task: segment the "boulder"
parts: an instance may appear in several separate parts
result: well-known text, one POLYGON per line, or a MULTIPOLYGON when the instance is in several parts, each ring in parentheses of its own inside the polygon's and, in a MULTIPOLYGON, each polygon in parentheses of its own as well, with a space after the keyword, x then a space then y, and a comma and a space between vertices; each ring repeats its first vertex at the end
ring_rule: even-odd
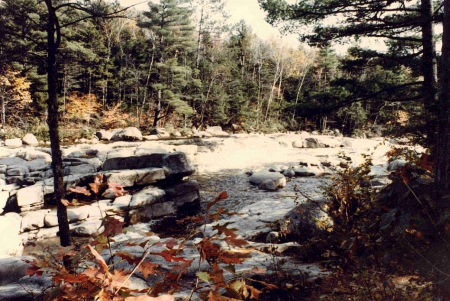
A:
POLYGON ((131 201, 129 205, 130 208, 134 208, 141 207, 163 202, 165 199, 165 191, 156 187, 149 187, 145 189, 140 191, 133 195, 131 201))
POLYGON ((261 183, 258 186, 259 189, 269 191, 275 191, 277 190, 277 186, 275 184, 273 180, 268 179, 266 180, 265 180, 261 183))
POLYGON ((6 173, 7 176, 22 176, 26 175, 29 171, 28 167, 25 165, 10 165, 7 170, 6 173))
POLYGON ((142 140, 142 134, 140 130, 135 127, 129 127, 117 132, 112 136, 111 140, 116 141, 138 141, 142 140))
POLYGON ((157 129, 153 129, 150 133, 151 135, 155 135, 160 139, 166 139, 170 138, 170 133, 168 132, 163 128, 155 128, 157 129))
POLYGON ((123 196, 117 197, 113 202, 112 206, 119 209, 123 209, 129 207, 132 197, 131 195, 125 195, 123 196))
POLYGON ((325 145, 319 142, 320 141, 316 138, 305 138, 303 141, 302 146, 303 144, 303 148, 321 148, 325 147, 325 145))
POLYGON ((249 182, 254 185, 259 185, 265 181, 267 180, 271 180, 277 188, 281 188, 286 186, 286 177, 280 173, 278 172, 260 171, 252 174, 249 179, 249 182))
POLYGON ((70 230, 71 234, 72 235, 78 237, 91 237, 96 236, 104 231, 104 227, 102 227, 102 222, 101 220, 97 218, 98 219, 93 219, 85 221, 84 221, 79 225, 75 226, 70 230))
POLYGON ((165 174, 164 169, 160 168, 151 168, 146 168, 130 170, 120 170, 104 173, 104 177, 108 183, 115 183, 125 187, 130 187, 138 185, 147 185, 152 184, 158 181, 165 179, 165 174))
POLYGON ((145 135, 147 136, 143 136, 143 140, 146 141, 155 141, 159 139, 157 135, 145 135))
POLYGON ((27 133, 22 139, 22 143, 26 145, 35 146, 37 146, 39 143, 37 139, 33 134, 29 133, 27 133))
POLYGON ((212 136, 219 137, 226 137, 230 136, 227 132, 223 131, 221 127, 219 126, 214 126, 210 127, 207 127, 206 132, 211 134, 212 136))
POLYGON ((300 177, 309 177, 318 175, 318 170, 306 167, 300 167, 294 169, 295 176, 300 177))
POLYGON ((22 140, 19 138, 16 138, 12 139, 6 139, 4 144, 6 148, 7 147, 14 148, 18 148, 22 146, 22 140))
POLYGON ((92 174, 96 172, 97 172, 97 170, 95 166, 91 164, 80 164, 82 165, 72 166, 66 166, 64 169, 64 174, 65 176, 72 175, 92 174))
POLYGON ((13 165, 19 166, 25 164, 26 162, 25 160, 17 157, 9 157, 5 158, 1 158, 0 161, 0 165, 4 165, 8 166, 13 165))
POLYGON ((41 171, 50 169, 51 167, 45 159, 36 159, 26 163, 25 166, 28 168, 29 172, 41 171))
POLYGON ((38 204, 43 204, 44 202, 44 193, 43 186, 38 184, 32 186, 26 187, 18 190, 16 195, 17 197, 17 202, 19 207, 26 206, 28 206, 38 204))
POLYGON ((21 222, 21 218, 19 214, 10 212, 0 217, 0 233, 3 235, 0 235, 0 258, 4 257, 17 256, 21 256, 23 251, 23 246, 22 239, 19 234, 20 230, 21 222))
POLYGON ((103 129, 98 131, 95 134, 96 138, 97 136, 99 140, 108 141, 112 139, 113 135, 114 134, 110 131, 104 130, 103 129))
MULTIPOLYGON (((90 206, 82 206, 80 207, 68 207, 67 211, 67 215, 69 223, 72 223, 80 221, 85 220, 88 218, 90 210, 90 206)), ((52 211, 46 214, 44 218, 44 223, 46 227, 54 227, 58 225, 57 212, 56 210, 52 210, 52 211)))
POLYGON ((173 184, 168 187, 163 188, 166 194, 166 200, 173 202, 179 207, 187 203, 191 203, 195 201, 200 201, 199 185, 197 181, 193 180, 189 180, 173 184))
POLYGON ((2 286, 15 282, 19 281, 22 277, 26 276, 26 271, 30 265, 30 264, 24 261, 31 261, 35 258, 31 256, 13 256, 15 257, 3 258, 0 259, 0 286, 2 286))
POLYGON ((29 231, 32 230, 42 228, 44 227, 44 220, 45 216, 51 211, 48 209, 42 209, 44 210, 39 210, 31 212, 26 213, 22 218, 21 225, 21 232, 29 231))
POLYGON ((145 222, 157 218, 170 215, 174 215, 177 211, 177 207, 174 202, 166 202, 162 203, 158 203, 148 206, 143 209, 136 209, 130 210, 129 214, 129 218, 132 224, 135 224, 139 222, 145 222))
POLYGON ((401 167, 402 167, 406 164, 406 160, 402 159, 397 159, 390 162, 389 163, 387 169, 387 171, 392 171, 396 170, 401 167))
POLYGON ((4 212, 3 211, 8 201, 10 194, 8 191, 0 191, 0 214, 4 212))
POLYGON ((283 220, 287 221, 288 229, 289 233, 295 237, 302 240, 310 239, 319 235, 327 232, 328 228, 332 227, 333 222, 330 216, 326 213, 324 211, 318 204, 310 202, 306 202, 299 205, 291 210, 284 216, 283 220))
POLYGON ((17 157, 21 158, 27 161, 32 161, 37 159, 41 159, 45 160, 46 163, 50 163, 52 161, 51 156, 49 153, 41 151, 30 149, 20 149, 16 155, 16 157, 17 157))
POLYGON ((171 180, 179 180, 194 173, 196 168, 191 164, 186 155, 186 154, 180 152, 168 153, 170 154, 159 153, 155 153, 147 155, 138 156, 122 157, 108 158, 103 164, 103 170, 105 171, 129 169, 139 169, 153 167, 164 167, 166 179, 171 180))

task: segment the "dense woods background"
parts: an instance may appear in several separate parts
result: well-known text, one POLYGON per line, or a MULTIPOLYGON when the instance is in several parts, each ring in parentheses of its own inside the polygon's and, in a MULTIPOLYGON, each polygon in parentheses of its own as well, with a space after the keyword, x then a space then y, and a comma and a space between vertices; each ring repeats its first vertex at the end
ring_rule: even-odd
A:
MULTIPOLYGON (((57 87, 60 115, 67 128, 77 128, 78 136, 90 135, 89 128, 138 127, 145 131, 160 126, 180 128, 219 125, 231 131, 274 131, 308 129, 338 129, 347 134, 378 133, 395 129, 403 134, 412 123, 416 128, 424 122, 423 113, 426 108, 423 98, 426 92, 423 83, 428 81, 424 64, 426 40, 423 31, 423 10, 419 2, 401 6, 394 12, 386 13, 387 5, 368 3, 349 4, 348 10, 357 10, 358 18, 343 18, 344 25, 326 27, 321 24, 313 35, 309 29, 314 22, 322 23, 322 17, 339 15, 347 9, 333 2, 326 7, 305 7, 303 15, 278 8, 284 1, 259 1, 269 13, 269 20, 296 19, 295 25, 286 28, 297 32, 315 48, 301 46, 296 50, 275 37, 265 41, 258 38, 244 21, 228 25, 223 0, 164 0, 159 4, 149 3, 148 9, 142 13, 126 10, 112 18, 109 14, 124 9, 117 3, 95 0, 79 2, 79 7, 67 6, 57 11, 62 37, 57 59, 57 87), (385 38, 388 46, 382 53, 360 48, 355 41, 346 55, 337 55, 330 45, 331 40, 354 35, 385 38), (315 9, 324 10, 324 15, 314 14, 315 9)), ((26 0, 2 0, 0 4, 0 69, 1 125, 33 131, 45 139, 47 86, 46 81, 46 28, 48 11, 42 1, 26 0)), ((443 19, 440 10, 436 8, 435 23, 443 19)), ((53 1, 57 5, 69 1, 53 1)))

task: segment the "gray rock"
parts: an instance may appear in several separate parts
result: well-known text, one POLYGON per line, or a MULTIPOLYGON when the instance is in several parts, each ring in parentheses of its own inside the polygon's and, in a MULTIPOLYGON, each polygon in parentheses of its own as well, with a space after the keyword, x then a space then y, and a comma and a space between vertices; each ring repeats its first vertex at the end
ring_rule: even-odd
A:
POLYGON ((160 139, 166 139, 170 138, 170 133, 169 133, 163 128, 155 128, 157 129, 153 129, 150 133, 151 135, 155 135, 160 139))
POLYGON ((290 178, 296 177, 294 176, 296 175, 295 171, 291 168, 287 169, 283 172, 283 174, 284 176, 290 178))
POLYGON ((200 200, 199 185, 197 181, 193 180, 185 181, 171 185, 168 187, 163 188, 166 194, 166 200, 174 202, 177 206, 181 206, 186 203, 191 203, 195 201, 200 200))
POLYGON ((124 195, 126 196, 122 196, 115 198, 115 199, 112 205, 114 207, 121 209, 129 207, 132 197, 131 195, 124 195))
POLYGON ((11 194, 7 191, 0 191, 0 214, 3 213, 3 210, 7 203, 10 195, 11 194))
POLYGON ((259 189, 269 191, 275 191, 277 190, 277 186, 275 184, 273 180, 268 179, 266 180, 265 180, 261 183, 258 186, 259 189))
POLYGON ((26 213, 22 218, 21 223, 21 232, 29 231, 32 230, 45 227, 44 226, 44 220, 45 216, 51 211, 48 209, 42 209, 44 210, 40 210, 26 213))
POLYGON ((303 141, 303 147, 306 148, 321 148, 325 147, 325 145, 319 142, 320 141, 316 138, 305 138, 303 141))
POLYGON ((0 287, 0 300, 9 301, 31 301, 40 300, 44 294, 45 291, 52 285, 51 278, 45 275, 40 277, 35 275, 31 277, 27 276, 23 277, 18 281, 0 287))
POLYGON ((135 169, 139 169, 151 167, 165 167, 165 175, 168 180, 178 180, 195 172, 195 167, 191 165, 189 160, 185 154, 180 152, 168 153, 170 154, 157 153, 140 156, 122 157, 108 158, 103 164, 103 170, 108 171, 112 170, 135 169))
POLYGON ((28 167, 25 165, 10 165, 7 170, 6 173, 7 176, 22 176, 26 175, 29 171, 28 167))
POLYGON ((25 164, 28 169, 30 173, 36 171, 41 171, 46 170, 51 168, 51 167, 45 159, 39 158, 40 159, 35 159, 31 161, 30 161, 25 164))
POLYGON ((290 234, 300 239, 307 239, 318 236, 320 234, 326 232, 328 228, 332 227, 333 223, 332 219, 318 206, 320 205, 310 202, 305 202, 296 207, 290 211, 284 216, 284 220, 289 222, 287 223, 287 227, 290 234))
POLYGON ((19 214, 15 213, 7 213, 0 217, 0 233, 3 233, 0 236, 0 257, 21 256, 23 251, 23 246, 22 239, 19 235, 21 222, 21 218, 19 214))
POLYGON ((42 203, 44 202, 44 193, 42 185, 37 184, 39 185, 35 185, 20 189, 17 192, 17 202, 19 207, 42 203))
POLYGON ((294 148, 303 148, 303 141, 301 140, 297 140, 293 142, 292 145, 294 148))
POLYGON ((113 133, 109 131, 105 130, 100 130, 95 133, 95 135, 100 139, 98 140, 108 141, 112 139, 113 135, 113 133))
POLYGON ((249 182, 254 185, 259 185, 263 182, 267 180, 272 180, 277 188, 281 188, 286 186, 286 180, 285 176, 280 173, 276 172, 260 171, 261 172, 256 172, 252 174, 249 179, 249 182))
POLYGON ((91 237, 96 236, 104 231, 104 227, 102 227, 102 221, 98 219, 92 219, 83 222, 78 225, 73 227, 70 231, 73 236, 82 237, 91 237))
POLYGON ((19 166, 25 164, 26 162, 25 160, 17 157, 10 157, 6 158, 1 158, 0 161, 0 165, 4 165, 9 166, 14 165, 19 166))
POLYGON ((116 141, 138 141, 142 140, 142 134, 140 130, 135 127, 129 127, 117 132, 112 136, 111 140, 116 141))
POLYGON ((30 265, 30 264, 24 261, 31 261, 35 258, 31 256, 14 256, 16 257, 4 258, 0 258, 0 286, 2 286, 15 282, 19 281, 22 277, 26 276, 26 271, 30 265))
POLYGON ((6 174, 6 169, 7 171, 8 166, 4 164, 0 165, 0 174, 6 174))
POLYGON ((294 168, 295 176, 300 177, 309 177, 318 175, 314 172, 314 170, 313 169, 305 167, 302 167, 298 168, 294 168))
POLYGON ((80 164, 82 165, 72 166, 66 166, 64 169, 64 175, 66 176, 71 175, 75 175, 92 174, 96 172, 97 172, 97 170, 95 166, 91 164, 80 164))
POLYGON ((399 168, 404 166, 407 162, 403 159, 397 159, 390 162, 389 163, 387 169, 387 171, 393 171, 398 169, 399 168))
POLYGON ((221 127, 219 126, 213 126, 211 127, 207 127, 206 132, 211 134, 212 136, 219 137, 226 137, 230 136, 227 132, 223 131, 221 127))
MULTIPOLYGON (((88 218, 89 214, 90 206, 82 206, 80 207, 68 207, 67 210, 67 214, 69 223, 72 223, 80 221, 85 220, 88 218)), ((44 223, 46 227, 54 227, 58 225, 57 212, 56 210, 52 210, 52 211, 46 214, 44 218, 44 223)))
POLYGON ((70 153, 69 153, 67 157, 72 158, 82 158, 85 154, 85 153, 79 150, 75 150, 77 151, 74 151, 70 153))
POLYGON ((145 135, 147 136, 143 136, 143 140, 146 141, 154 141, 159 139, 157 135, 145 135))
POLYGON ((275 244, 279 242, 279 233, 277 232, 273 231, 269 233, 266 238, 266 243, 275 244))
POLYGON ((22 143, 26 145, 35 146, 37 146, 39 143, 37 139, 33 134, 29 133, 27 133, 22 139, 22 143))
POLYGON ((134 209, 129 212, 129 216, 132 224, 136 224, 138 222, 143 222, 147 221, 164 216, 170 215, 174 215, 177 211, 177 207, 176 207, 174 202, 165 202, 163 203, 158 203, 147 206, 143 209, 134 209))
POLYGON ((132 199, 129 206, 132 208, 141 207, 151 205, 155 203, 159 203, 164 201, 165 197, 165 193, 164 190, 154 187, 150 187, 145 189, 138 192, 132 196, 132 199))
POLYGON ((147 185, 152 184, 158 181, 165 179, 165 174, 164 169, 160 168, 141 168, 143 169, 125 170, 120 170, 104 173, 104 177, 108 183, 116 183, 125 187, 131 187, 137 185, 147 185))
POLYGON ((19 138, 15 138, 13 139, 6 139, 5 142, 5 147, 16 148, 18 148, 22 146, 22 140, 19 138))

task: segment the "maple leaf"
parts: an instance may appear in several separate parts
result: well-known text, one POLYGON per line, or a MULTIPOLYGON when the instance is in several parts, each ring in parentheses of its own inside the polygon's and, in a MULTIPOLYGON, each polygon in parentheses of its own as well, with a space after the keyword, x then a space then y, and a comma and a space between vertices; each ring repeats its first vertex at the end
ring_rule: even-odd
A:
POLYGON ((218 292, 214 292, 210 291, 208 295, 208 301, 240 301, 240 300, 228 297, 221 296, 218 292))
POLYGON ((248 244, 248 242, 244 239, 243 239, 232 237, 227 236, 224 240, 226 241, 228 245, 234 246, 241 247, 248 244))
POLYGON ((198 271, 196 274, 197 277, 201 280, 207 283, 211 283, 210 282, 211 279, 209 274, 208 272, 204 272, 198 271))
POLYGON ((125 223, 116 218, 112 217, 105 217, 103 220, 102 225, 103 225, 105 229, 103 233, 104 236, 114 236, 119 234, 123 232, 123 227, 125 223))
POLYGON ((147 279, 149 275, 153 275, 157 273, 158 272, 157 267, 158 269, 159 265, 148 261, 146 262, 142 262, 140 266, 138 268, 139 271, 143 273, 144 277, 144 279, 147 279))
POLYGON ((127 296, 126 301, 174 301, 175 299, 175 297, 171 295, 162 295, 157 297, 153 297, 146 295, 140 295, 142 296, 132 297, 128 297, 127 296))
POLYGON ((202 223, 205 219, 205 217, 203 216, 190 216, 183 218, 184 219, 177 220, 177 224, 180 224, 186 221, 190 221, 194 223, 202 223))
POLYGON ((77 186, 74 188, 69 188, 70 191, 78 194, 83 194, 87 196, 91 195, 90 194, 90 190, 89 192, 86 187, 83 187, 77 186))
POLYGON ((165 246, 169 249, 173 249, 173 247, 175 247, 178 243, 178 241, 176 239, 172 238, 170 239, 166 242, 165 241, 165 246))
POLYGON ((228 198, 228 195, 226 191, 224 191, 220 193, 218 197, 213 201, 207 204, 207 210, 208 210, 213 206, 220 201, 228 198))
POLYGON ((226 227, 231 224, 232 224, 232 222, 228 222, 222 225, 218 224, 214 226, 211 227, 218 232, 217 235, 219 236, 223 234, 226 236, 237 237, 237 234, 234 232, 238 230, 237 228, 232 228, 230 229, 226 227))
POLYGON ((124 190, 124 186, 117 183, 110 182, 112 183, 108 183, 108 188, 113 191, 116 197, 122 196, 128 193, 124 190))
POLYGON ((110 275, 108 267, 105 261, 101 255, 93 248, 89 245, 87 245, 87 247, 91 253, 92 254, 93 254, 95 258, 96 258, 100 265, 103 271, 108 278, 109 278, 112 276, 110 275))
POLYGON ((131 265, 134 265, 138 263, 140 259, 136 256, 127 252, 123 252, 125 251, 121 252, 116 252, 115 255, 120 257, 126 261, 131 265))
POLYGON ((158 255, 162 257, 168 262, 174 261, 175 262, 184 262, 188 261, 184 258, 182 257, 176 257, 176 251, 178 251, 173 249, 171 250, 163 250, 162 252, 156 253, 151 253, 154 255, 158 255))
POLYGON ((60 200, 62 204, 66 207, 71 206, 73 206, 69 201, 65 199, 62 199, 60 200))
POLYGON ((112 279, 112 286, 122 288, 120 287, 128 285, 130 284, 129 275, 129 271, 121 270, 117 270, 115 269, 111 277, 112 279))
MULTIPOLYGON (((252 286, 249 285, 245 285, 244 288, 247 293, 247 295, 249 290, 250 292, 250 298, 253 299, 259 299, 259 295, 261 294, 261 291, 257 289, 252 286)), ((248 298, 248 295, 247 296, 243 295, 247 298, 248 298)))

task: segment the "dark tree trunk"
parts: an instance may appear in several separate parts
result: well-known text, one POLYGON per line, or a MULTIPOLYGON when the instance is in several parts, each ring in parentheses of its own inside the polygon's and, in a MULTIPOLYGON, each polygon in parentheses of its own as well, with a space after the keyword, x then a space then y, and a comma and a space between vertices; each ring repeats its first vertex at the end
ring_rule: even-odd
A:
POLYGON ((438 98, 437 79, 437 65, 435 43, 434 35, 433 12, 434 14, 432 0, 422 0, 421 4, 422 18, 423 22, 422 29, 422 38, 423 52, 422 65, 424 80, 423 88, 425 113, 427 141, 432 145, 436 140, 436 118, 438 98))
POLYGON ((64 174, 63 171, 62 156, 60 147, 58 127, 59 129, 59 122, 57 96, 57 79, 56 56, 60 41, 60 35, 58 25, 58 21, 55 10, 52 4, 51 0, 45 0, 49 15, 48 16, 47 38, 48 46, 47 68, 48 94, 48 119, 49 133, 51 145, 52 157, 52 167, 54 175, 54 195, 57 205, 57 215, 58 219, 60 240, 61 246, 70 246, 71 242, 67 214, 67 209, 61 201, 65 194, 63 178, 64 174))
MULTIPOLYGON (((443 38, 442 47, 440 82, 439 109, 438 126, 436 171, 435 180, 439 191, 438 192, 439 197, 450 195, 450 0, 444 0, 443 38)), ((439 199, 439 205, 447 207, 448 200, 439 199)))

